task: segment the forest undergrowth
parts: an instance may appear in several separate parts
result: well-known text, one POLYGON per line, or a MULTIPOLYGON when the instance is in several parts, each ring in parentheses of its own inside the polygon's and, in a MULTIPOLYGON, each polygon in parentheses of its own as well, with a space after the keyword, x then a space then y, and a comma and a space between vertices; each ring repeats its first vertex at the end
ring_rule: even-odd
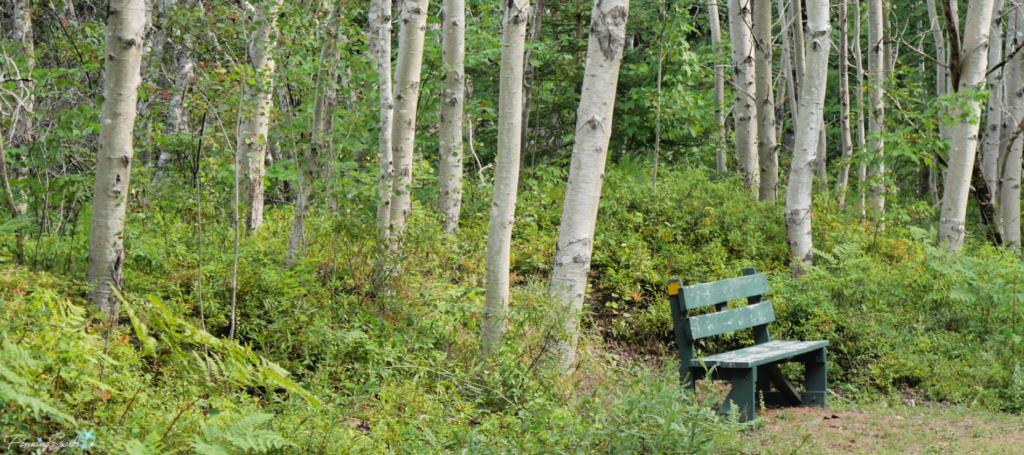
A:
MULTIPOLYGON (((132 199, 127 224, 123 303, 116 328, 105 324, 86 302, 87 209, 67 235, 34 235, 26 239, 26 266, 14 266, 14 236, 4 235, 0 276, 0 403, 0 434, 10 443, 75 440, 86 453, 599 453, 728 452, 742 450, 736 420, 716 415, 708 394, 689 395, 680 387, 664 282, 673 277, 690 284, 738 276, 744 266, 768 273, 778 321, 769 328, 776 339, 829 339, 829 381, 836 398, 855 403, 908 394, 921 399, 1018 414, 1024 405, 1020 263, 1014 252, 989 246, 980 227, 970 225, 968 246, 954 254, 934 247, 936 217, 930 207, 894 195, 881 224, 863 222, 856 201, 844 208, 827 195, 815 199, 816 264, 801 281, 790 278, 782 208, 754 201, 736 176, 720 177, 700 167, 679 166, 662 170, 656 190, 650 183, 650 166, 625 158, 608 170, 598 225, 579 362, 572 377, 551 376, 539 359, 552 304, 546 292, 565 181, 562 168, 541 166, 525 174, 512 249, 512 299, 502 349, 490 358, 479 358, 488 185, 467 184, 459 236, 446 236, 426 196, 417 194, 410 225, 387 279, 381 279, 372 194, 356 192, 339 199, 336 211, 320 207, 308 219, 303 260, 291 269, 282 265, 292 207, 274 206, 258 234, 239 238, 235 335, 229 340, 234 233, 228 205, 202 202, 202 231, 192 189, 160 187, 132 199)), ((739 331, 699 345, 699 352, 712 353, 753 344, 751 334, 739 331)))

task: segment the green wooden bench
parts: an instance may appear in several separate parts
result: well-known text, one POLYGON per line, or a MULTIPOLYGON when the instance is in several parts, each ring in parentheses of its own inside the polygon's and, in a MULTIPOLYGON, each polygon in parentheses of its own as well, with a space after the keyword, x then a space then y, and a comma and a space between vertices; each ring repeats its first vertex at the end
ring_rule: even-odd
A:
POLYGON ((827 389, 826 366, 826 348, 829 341, 771 341, 767 325, 776 319, 771 301, 761 301, 761 296, 769 291, 766 275, 756 273, 756 269, 743 269, 743 277, 685 287, 677 279, 668 282, 670 304, 674 323, 674 330, 681 360, 680 379, 692 389, 697 380, 706 378, 710 374, 714 379, 731 380, 733 387, 718 413, 727 414, 733 405, 738 407, 743 421, 756 419, 756 410, 762 397, 765 406, 783 406, 826 407, 827 389), (756 345, 698 359, 694 357, 694 340, 741 330, 752 327, 756 345), (802 362, 805 366, 805 391, 800 393, 779 369, 777 365, 788 362, 802 362), (687 312, 712 305, 716 306, 716 312, 690 317, 687 312), (729 310, 728 301, 747 298, 747 306, 729 310))

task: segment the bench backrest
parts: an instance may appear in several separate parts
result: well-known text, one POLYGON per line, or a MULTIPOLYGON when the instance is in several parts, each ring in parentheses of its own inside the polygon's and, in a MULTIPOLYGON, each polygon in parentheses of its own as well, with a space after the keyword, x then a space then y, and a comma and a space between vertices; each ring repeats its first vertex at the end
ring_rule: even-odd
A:
POLYGON ((677 280, 669 281, 669 295, 673 318, 675 335, 683 367, 687 367, 690 359, 694 358, 693 341, 698 339, 754 327, 755 343, 759 344, 771 341, 766 325, 775 320, 773 307, 770 301, 761 302, 761 296, 769 291, 766 274, 757 274, 755 268, 743 269, 744 276, 737 278, 685 287, 677 280), (689 318, 688 311, 712 305, 716 305, 716 312, 689 318), (727 302, 743 298, 747 298, 748 306, 729 310, 727 302))

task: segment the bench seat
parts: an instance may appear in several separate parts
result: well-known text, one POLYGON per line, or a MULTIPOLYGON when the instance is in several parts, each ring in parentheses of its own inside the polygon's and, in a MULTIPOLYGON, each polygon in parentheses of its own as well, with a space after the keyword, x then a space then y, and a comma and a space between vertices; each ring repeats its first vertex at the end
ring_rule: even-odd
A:
POLYGON ((691 359, 690 366, 711 368, 716 366, 722 368, 750 368, 780 361, 829 346, 827 339, 821 341, 772 341, 733 351, 727 352, 698 359, 691 359))

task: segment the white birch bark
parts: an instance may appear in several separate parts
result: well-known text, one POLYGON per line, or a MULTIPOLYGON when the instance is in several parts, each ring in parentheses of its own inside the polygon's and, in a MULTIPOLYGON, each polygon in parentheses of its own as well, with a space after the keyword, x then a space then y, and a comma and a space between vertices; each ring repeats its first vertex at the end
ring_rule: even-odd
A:
MULTIPOLYGON (((728 134, 725 125, 724 94, 724 64, 716 62, 714 69, 714 87, 715 119, 721 138, 721 144, 717 147, 716 162, 716 169, 718 174, 722 174, 728 171, 728 161, 725 147, 727 142, 728 134)), ((719 12, 717 0, 708 0, 708 5, 711 41, 716 54, 718 53, 721 43, 721 36, 719 12)))
MULTIPOLYGON (((1022 156, 1022 149, 1024 149, 1024 138, 1018 135, 1013 142, 1003 146, 1009 148, 1004 162, 999 165, 999 207, 1001 214, 1005 247, 1019 249, 1021 245, 1020 206, 1020 191, 1022 156)), ((1024 52, 1018 52, 1004 67, 1006 115, 1009 120, 1007 127, 1014 130, 1024 116, 1024 52)), ((1024 14, 1021 10, 1022 2, 1010 0, 1007 17, 1007 48, 1011 49, 1021 45, 1024 39, 1024 14)))
POLYGON ((758 128, 759 200, 774 203, 777 197, 778 177, 778 164, 775 120, 775 103, 773 91, 772 64, 773 57, 772 42, 772 0, 761 0, 754 3, 754 18, 753 31, 755 43, 756 109, 758 120, 758 128))
POLYGON ((333 0, 327 20, 327 28, 319 60, 313 109, 312 130, 312 147, 305 153, 303 148, 296 149, 297 167, 301 173, 301 182, 295 200, 292 228, 290 232, 286 248, 285 266, 292 266, 304 249, 305 233, 305 223, 312 195, 312 183, 321 168, 324 156, 330 146, 330 142, 333 131, 333 113, 336 102, 337 65, 340 58, 340 47, 343 43, 339 36, 342 11, 341 0, 333 0))
POLYGON ((756 196, 759 190, 759 173, 757 149, 758 125, 756 99, 755 70, 751 13, 752 13, 752 0, 729 0, 729 26, 732 43, 732 51, 734 95, 734 106, 733 111, 735 130, 734 136, 738 166, 744 177, 745 187, 756 196))
POLYGON ((465 0, 444 0, 444 31, 442 64, 447 71, 441 102, 439 141, 440 149, 438 210, 442 217, 445 231, 451 234, 457 233, 461 207, 463 167, 463 146, 462 133, 464 90, 465 20, 465 0))
POLYGON ((274 45, 277 41, 276 18, 282 0, 264 0, 255 9, 254 22, 257 27, 248 40, 248 61, 250 74, 243 97, 243 109, 240 113, 242 129, 236 143, 238 160, 236 167, 236 173, 242 183, 242 201, 247 231, 253 231, 259 228, 263 222, 264 195, 263 182, 268 144, 269 118, 273 103, 275 64, 273 56, 274 45))
POLYGON ((811 222, 813 175, 816 151, 820 137, 826 85, 831 32, 829 21, 829 0, 807 0, 806 64, 803 89, 800 94, 798 125, 791 167, 785 205, 785 220, 794 276, 799 276, 805 267, 813 264, 813 246, 811 232, 811 222))
MULTIPOLYGON (((1002 68, 986 75, 986 86, 990 93, 986 108, 987 123, 983 134, 982 147, 982 157, 983 167, 990 191, 997 192, 999 178, 998 173, 998 160, 1000 152, 1001 127, 1004 102, 1003 96, 1002 68)), ((1003 11, 1003 0, 995 0, 989 34, 988 61, 990 66, 1002 61, 1003 11)), ((998 201, 998 194, 992 193, 993 201, 998 201)))
POLYGON ((390 217, 392 190, 392 182, 394 178, 394 169, 392 151, 393 118, 395 105, 392 92, 391 71, 392 26, 391 5, 391 0, 380 0, 379 5, 380 11, 377 17, 379 18, 377 41, 378 86, 380 106, 380 122, 378 128, 378 160, 379 164, 378 187, 377 228, 380 239, 384 241, 389 238, 390 226, 390 217))
POLYGON ((596 0, 593 8, 586 67, 577 116, 574 145, 549 291, 558 306, 556 314, 561 331, 555 329, 554 342, 547 344, 545 348, 560 371, 570 371, 575 361, 575 350, 579 334, 579 318, 583 303, 590 267, 598 211, 604 177, 608 142, 612 131, 615 96, 624 40, 629 5, 628 0, 596 0))
POLYGON ((138 91, 141 81, 140 72, 146 21, 144 0, 110 0, 106 24, 105 71, 99 140, 100 144, 97 154, 90 234, 87 279, 92 288, 88 299, 106 315, 115 303, 114 289, 120 289, 125 253, 123 243, 124 218, 126 209, 133 156, 133 137, 138 91))
POLYGON ((371 61, 375 63, 379 57, 379 35, 383 15, 384 16, 390 17, 390 6, 382 12, 381 0, 370 0, 369 8, 367 12, 368 26, 366 32, 367 55, 370 57, 371 61))
MULTIPOLYGON (((179 31, 175 31, 176 39, 172 44, 172 51, 175 63, 174 82, 174 87, 169 101, 166 126, 168 134, 186 134, 188 129, 188 116, 184 101, 191 83, 194 76, 194 61, 192 55, 192 42, 191 35, 187 33, 181 35, 179 31)), ((157 160, 156 176, 160 176, 173 159, 173 155, 170 148, 164 146, 157 160)), ((190 9, 196 9, 198 5, 197 0, 190 0, 180 7, 190 9)))
POLYGON ((841 207, 845 204, 849 176, 850 162, 852 158, 853 146, 851 135, 850 117, 849 70, 849 48, 848 39, 849 33, 848 6, 845 0, 841 0, 839 6, 839 26, 840 30, 839 51, 840 101, 840 135, 842 151, 842 163, 837 178, 837 185, 838 201, 841 207))
MULTIPOLYGON (((882 0, 868 0, 868 75, 870 79, 868 86, 870 107, 869 105, 868 126, 869 135, 867 149, 870 156, 880 159, 884 154, 884 142, 880 136, 884 130, 884 98, 885 62, 883 22, 884 13, 882 0)), ((885 198, 884 191, 884 163, 880 162, 869 165, 867 171, 867 184, 871 192, 868 210, 880 217, 884 209, 885 198)))
POLYGON ((802 2, 799 0, 790 0, 793 24, 791 29, 793 36, 793 62, 796 75, 795 91, 794 95, 799 99, 804 82, 804 75, 806 68, 806 52, 804 47, 805 41, 802 2))
MULTIPOLYGON (((936 61, 941 64, 935 64, 936 72, 935 78, 936 92, 936 99, 946 94, 946 87, 949 71, 947 67, 948 59, 942 25, 938 16, 935 0, 926 0, 931 30, 936 49, 936 61)), ((937 189, 936 177, 937 169, 935 163, 928 168, 928 189, 933 205, 937 205, 939 200, 937 189)), ((949 140, 949 129, 944 121, 939 121, 938 126, 940 137, 944 140, 949 140)))
MULTIPOLYGON (((529 126, 529 121, 531 110, 531 102, 533 90, 533 85, 535 69, 531 63, 530 50, 527 48, 524 60, 524 81, 523 104, 523 115, 521 136, 520 143, 520 159, 521 163, 525 163, 528 142, 527 137, 529 126)), ((542 36, 541 34, 544 15, 545 15, 545 0, 539 0, 534 6, 531 21, 529 42, 539 42, 542 36)), ((520 167, 520 175, 525 168, 525 165, 520 167)))
POLYGON ((33 118, 35 111, 32 73, 36 63, 34 48, 34 33, 30 0, 14 0, 13 25, 13 41, 18 46, 17 54, 24 59, 25 64, 20 71, 22 75, 16 83, 20 105, 19 114, 15 120, 14 133, 11 143, 12 147, 20 147, 32 141, 33 137, 33 118))
POLYGON ((395 242, 400 238, 407 224, 407 217, 412 209, 409 188, 412 182, 412 171, 415 142, 416 117, 419 97, 420 75, 429 0, 404 0, 401 10, 399 38, 399 47, 394 79, 395 103, 392 137, 392 143, 394 170, 390 212, 390 235, 395 242))
POLYGON ((518 191, 519 159, 522 119, 523 66, 526 28, 529 12, 529 0, 510 0, 501 2, 501 10, 503 14, 499 96, 498 140, 494 176, 494 188, 488 228, 485 280, 485 302, 482 341, 482 354, 488 356, 495 352, 499 346, 504 326, 509 297, 509 276, 511 239, 518 191))
POLYGON ((954 116, 957 120, 954 128, 945 181, 939 227, 938 243, 942 245, 948 243, 946 247, 951 252, 962 247, 965 234, 965 220, 971 177, 977 149, 980 107, 970 94, 964 94, 969 89, 980 88, 984 81, 988 58, 989 33, 994 0, 973 0, 968 8, 961 58, 961 69, 958 94, 958 104, 967 106, 965 110, 957 110, 954 116))
POLYGON ((866 87, 864 78, 865 74, 862 61, 861 32, 861 21, 862 15, 859 0, 854 0, 855 9, 857 12, 854 18, 854 57, 857 79, 856 101, 857 105, 857 140, 858 154, 861 159, 858 168, 858 201, 860 210, 863 218, 865 211, 865 191, 867 176, 865 159, 869 153, 866 147, 866 126, 865 117, 867 113, 864 108, 864 95, 866 87))

